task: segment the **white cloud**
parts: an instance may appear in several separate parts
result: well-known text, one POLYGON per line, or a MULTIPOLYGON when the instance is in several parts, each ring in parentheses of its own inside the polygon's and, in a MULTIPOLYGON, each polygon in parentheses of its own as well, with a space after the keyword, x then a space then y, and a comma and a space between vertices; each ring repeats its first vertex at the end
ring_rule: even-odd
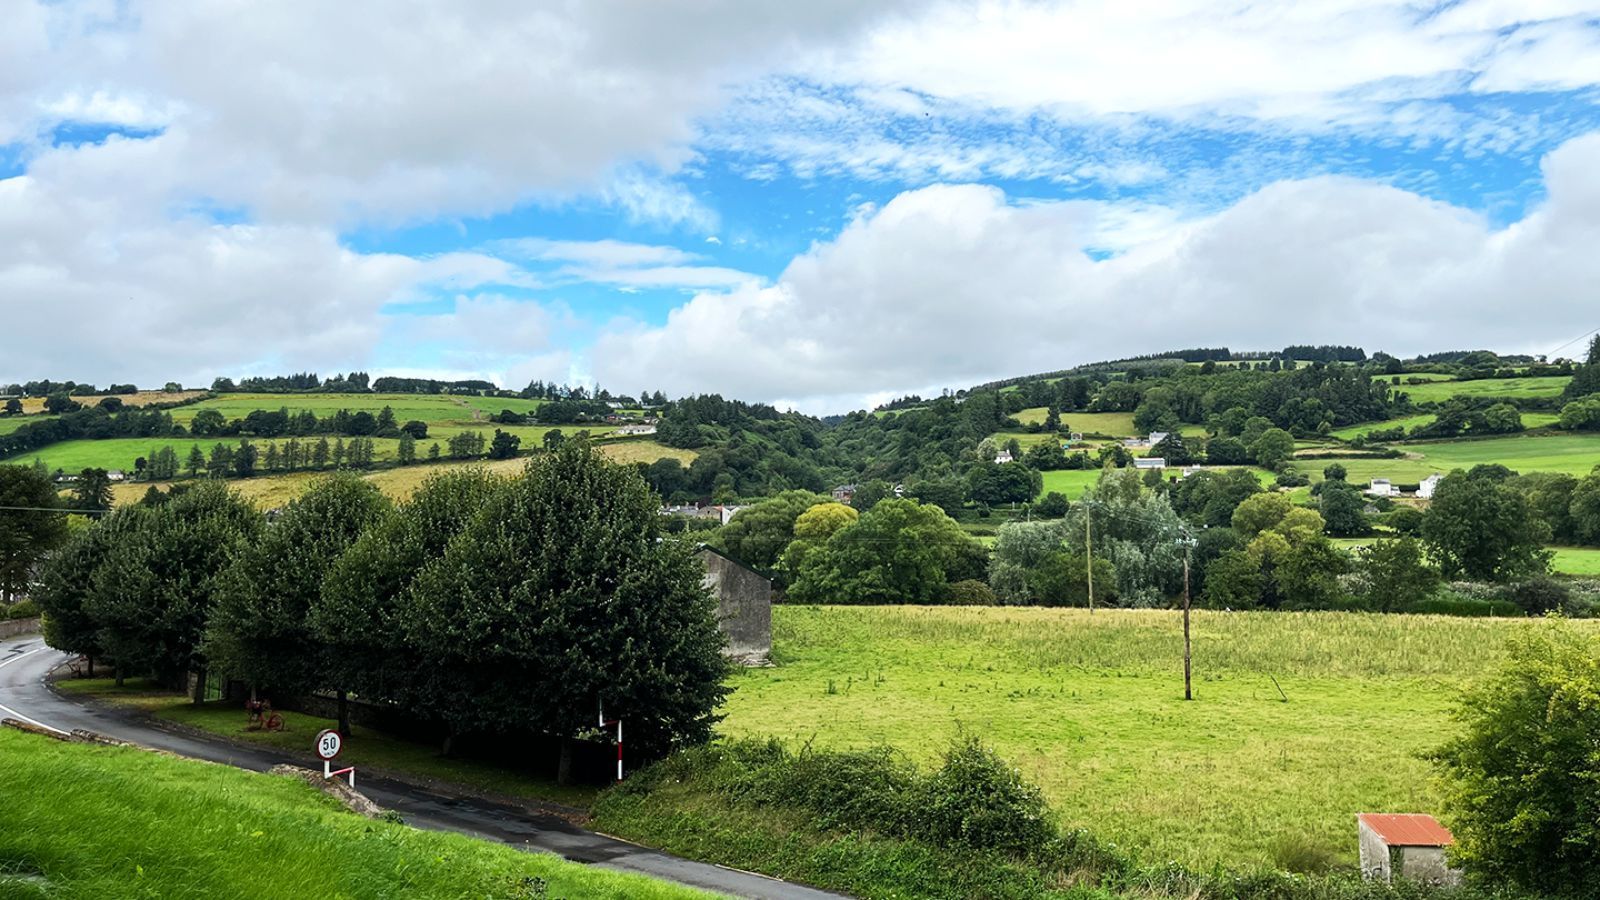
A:
POLYGON ((489 246, 489 250, 519 259, 547 261, 552 260, 574 262, 592 265, 618 266, 683 264, 698 259, 694 255, 672 246, 640 244, 609 239, 590 241, 558 240, 539 238, 520 238, 496 241, 489 246))
MULTIPOLYGON (((814 411, 838 411, 874 394, 953 386, 1127 354, 1198 344, 1268 349, 1296 341, 1345 342, 1401 353, 1477 345, 1540 352, 1593 325, 1592 285, 1600 282, 1600 259, 1590 251, 1600 237, 1600 134, 1569 142, 1544 160, 1548 202, 1508 229, 1495 231, 1477 214, 1386 186, 1341 177, 1279 182, 1206 219, 1178 224, 1156 215, 1145 240, 1121 255, 1096 263, 1082 252, 1097 241, 1095 219, 1078 204, 1011 204, 998 189, 978 186, 939 186, 907 192, 852 222, 838 237, 795 259, 774 285, 696 295, 659 327, 633 326, 600 338, 593 355, 595 372, 604 383, 652 382, 676 391, 725 391, 751 398, 789 398, 814 411)), ((1097 220, 1117 223, 1126 213, 1108 209, 1097 220)))

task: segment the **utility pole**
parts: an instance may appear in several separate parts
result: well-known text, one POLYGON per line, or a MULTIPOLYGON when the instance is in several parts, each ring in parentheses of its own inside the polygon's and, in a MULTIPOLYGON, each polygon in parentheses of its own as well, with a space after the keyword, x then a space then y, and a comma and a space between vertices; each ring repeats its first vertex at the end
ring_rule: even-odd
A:
POLYGON ((1090 504, 1086 501, 1083 505, 1085 524, 1086 558, 1086 572, 1088 595, 1088 604, 1089 612, 1092 616, 1094 609, 1093 581, 1092 570, 1092 544, 1090 524, 1090 504))
POLYGON ((1190 552, 1196 541, 1191 537, 1185 537, 1178 540, 1184 549, 1184 583, 1183 628, 1184 649, 1183 658, 1185 693, 1185 701, 1192 701, 1192 677, 1190 623, 1191 603, 1190 576, 1190 552))

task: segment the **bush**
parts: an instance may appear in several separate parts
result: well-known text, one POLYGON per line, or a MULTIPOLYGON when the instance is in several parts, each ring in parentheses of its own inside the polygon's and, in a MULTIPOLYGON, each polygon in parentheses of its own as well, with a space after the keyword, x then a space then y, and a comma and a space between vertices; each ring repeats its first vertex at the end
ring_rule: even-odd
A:
POLYGON ((1509 591, 1509 599, 1528 613, 1537 615, 1552 611, 1565 609, 1571 602, 1571 591, 1560 581, 1549 576, 1535 576, 1512 585, 1509 591))
POLYGON ((946 602, 953 605, 995 605, 999 602, 993 590, 984 582, 974 579, 968 579, 947 585, 946 602))
POLYGON ((39 615, 39 609, 36 603, 30 599, 26 599, 13 604, 8 608, 4 610, 8 619, 19 619, 32 618, 39 615))
POLYGON ((1556 896, 1594 896, 1593 874, 1600 869, 1600 823, 1593 812, 1600 807, 1600 761, 1593 752, 1594 737, 1600 730, 1600 639, 1582 634, 1562 622, 1512 637, 1508 657, 1499 672, 1464 695, 1458 713, 1464 731, 1434 755, 1443 768, 1446 821, 1456 836, 1456 858, 1479 878, 1556 896))
POLYGON ((936 846, 1002 851, 1025 857, 1040 852, 1056 833, 1041 792, 973 737, 947 751, 943 765, 921 784, 911 823, 912 835, 936 846))
POLYGON ((1523 617, 1527 614, 1520 607, 1511 601, 1470 598, 1447 592, 1443 595, 1423 600, 1409 605, 1405 609, 1407 613, 1442 615, 1465 617, 1488 617, 1511 618, 1523 617))

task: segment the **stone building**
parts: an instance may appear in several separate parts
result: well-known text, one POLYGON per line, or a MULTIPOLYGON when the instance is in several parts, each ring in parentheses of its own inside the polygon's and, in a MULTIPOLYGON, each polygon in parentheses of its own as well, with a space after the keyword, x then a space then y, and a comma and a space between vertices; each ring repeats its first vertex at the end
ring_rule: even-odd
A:
POLYGON ((1448 867, 1444 848, 1454 843, 1452 834, 1431 816, 1420 814, 1383 814, 1361 813, 1358 817, 1360 868, 1365 878, 1390 882, 1396 875, 1414 882, 1433 885, 1457 885, 1460 880, 1460 871, 1448 867))
POLYGON ((719 623, 727 638, 725 654, 743 666, 760 666, 770 664, 771 636, 772 581, 760 572, 713 548, 702 545, 699 555, 706 569, 705 585, 717 597, 719 623))

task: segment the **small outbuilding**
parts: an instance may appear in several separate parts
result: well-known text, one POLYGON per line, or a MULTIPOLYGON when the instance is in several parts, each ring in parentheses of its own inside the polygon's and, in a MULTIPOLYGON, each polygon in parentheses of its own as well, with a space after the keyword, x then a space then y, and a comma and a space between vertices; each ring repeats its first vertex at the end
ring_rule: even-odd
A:
POLYGON ((707 545, 702 545, 698 553, 706 569, 705 585, 718 600, 718 623, 728 640, 723 653, 737 663, 746 666, 764 666, 770 663, 772 586, 771 579, 752 567, 707 545))
POLYGON ((1391 882, 1396 875, 1415 882, 1432 885, 1457 885, 1460 880, 1460 871, 1448 867, 1444 849, 1454 843, 1452 833, 1431 816, 1423 814, 1383 814, 1363 813, 1358 815, 1359 853, 1361 870, 1364 878, 1391 882))

